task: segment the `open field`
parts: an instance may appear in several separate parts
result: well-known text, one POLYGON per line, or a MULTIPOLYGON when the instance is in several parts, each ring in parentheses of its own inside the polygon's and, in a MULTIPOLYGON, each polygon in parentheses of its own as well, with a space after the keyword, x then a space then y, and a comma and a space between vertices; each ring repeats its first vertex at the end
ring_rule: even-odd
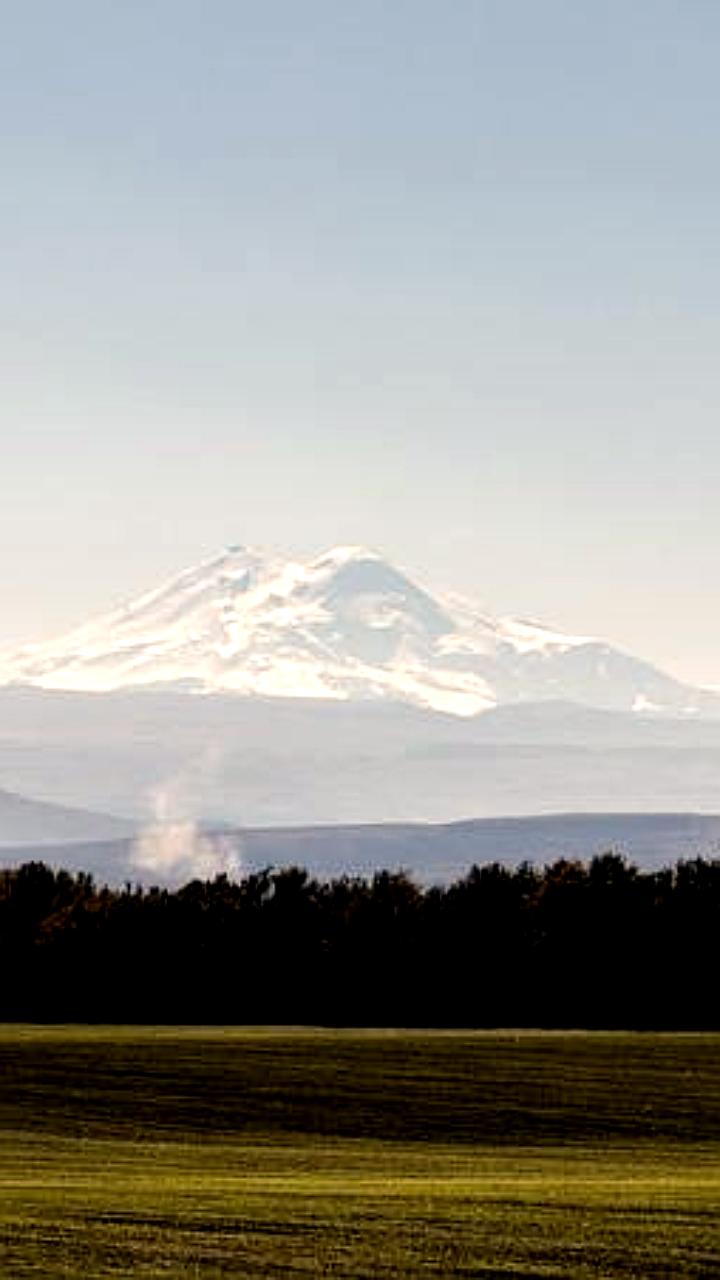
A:
POLYGON ((520 1033, 494 1034, 0 1027, 0 1276, 58 1277, 399 1276, 641 1277, 720 1276, 720 1036, 520 1033))

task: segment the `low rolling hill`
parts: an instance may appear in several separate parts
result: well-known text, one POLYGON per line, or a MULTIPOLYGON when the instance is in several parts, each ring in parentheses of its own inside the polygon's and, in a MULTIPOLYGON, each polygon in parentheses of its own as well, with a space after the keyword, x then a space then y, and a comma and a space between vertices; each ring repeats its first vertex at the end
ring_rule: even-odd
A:
POLYGON ((129 821, 103 814, 27 798, 11 791, 0 790, 0 850, 5 846, 32 844, 43 846, 73 841, 101 841, 126 837, 132 833, 133 826, 129 821))
POLYGON ((15 846, 0 847, 0 867, 41 859, 56 867, 92 872, 98 880, 118 885, 126 881, 175 884, 196 875, 202 878, 227 869, 237 875, 270 866, 301 865, 320 878, 348 875, 370 876, 379 869, 404 869, 423 882, 447 882, 466 873, 472 865, 496 861, 511 866, 527 860, 541 865, 562 857, 586 860, 612 849, 643 867, 658 867, 698 856, 713 857, 720 848, 720 816, 679 813, 659 814, 564 814, 525 818, 480 819, 444 824, 402 823, 211 830, 199 830, 185 823, 145 829, 153 835, 149 845, 157 856, 140 858, 135 838, 63 840, 56 843, 19 841, 15 846))

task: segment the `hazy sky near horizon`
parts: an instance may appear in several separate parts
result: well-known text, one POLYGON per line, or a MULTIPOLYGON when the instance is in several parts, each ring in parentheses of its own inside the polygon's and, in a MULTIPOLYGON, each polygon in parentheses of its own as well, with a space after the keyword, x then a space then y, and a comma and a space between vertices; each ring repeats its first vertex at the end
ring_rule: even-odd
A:
POLYGON ((720 539, 720 165, 720 6, 708 0, 369 0, 207 0, 27 0, 5 8, 0 48, 2 329, 0 560, 0 645, 47 637, 233 542, 250 542, 303 553, 346 542, 371 543, 431 585, 471 591, 496 612, 519 612, 571 630, 606 636, 690 680, 720 684, 720 616, 716 564, 720 539))

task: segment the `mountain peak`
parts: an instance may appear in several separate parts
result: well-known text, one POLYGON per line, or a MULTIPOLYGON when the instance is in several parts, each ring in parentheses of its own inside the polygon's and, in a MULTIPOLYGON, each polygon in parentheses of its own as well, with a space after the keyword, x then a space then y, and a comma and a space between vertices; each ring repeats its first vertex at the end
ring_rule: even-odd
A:
POLYGON ((360 544, 340 544, 323 553, 312 562, 313 567, 335 566, 339 567, 349 563, 370 561, 383 562, 384 558, 378 551, 360 544))
POLYGON ((229 691, 248 696, 404 701, 452 714, 471 716, 501 703, 564 698, 598 707, 686 712, 701 704, 702 696, 646 664, 587 636, 566 634, 516 619, 494 618, 466 601, 461 607, 434 597, 370 546, 341 544, 309 560, 289 558, 238 542, 156 589, 57 640, 24 648, 0 661, 0 683, 21 683, 56 689, 109 690, 142 685, 188 685, 202 692, 229 691))

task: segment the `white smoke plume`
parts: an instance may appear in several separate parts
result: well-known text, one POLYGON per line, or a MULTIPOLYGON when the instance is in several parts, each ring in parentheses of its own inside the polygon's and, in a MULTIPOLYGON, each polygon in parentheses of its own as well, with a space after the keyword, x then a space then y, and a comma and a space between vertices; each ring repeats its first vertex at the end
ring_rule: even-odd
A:
POLYGON ((235 880, 242 877, 241 842, 239 836, 222 833, 203 832, 196 819, 187 814, 193 795, 193 786, 190 778, 179 774, 152 790, 150 800, 153 817, 136 836, 131 851, 131 862, 138 870, 155 873, 165 882, 181 883, 194 879, 208 880, 222 873, 235 880))

